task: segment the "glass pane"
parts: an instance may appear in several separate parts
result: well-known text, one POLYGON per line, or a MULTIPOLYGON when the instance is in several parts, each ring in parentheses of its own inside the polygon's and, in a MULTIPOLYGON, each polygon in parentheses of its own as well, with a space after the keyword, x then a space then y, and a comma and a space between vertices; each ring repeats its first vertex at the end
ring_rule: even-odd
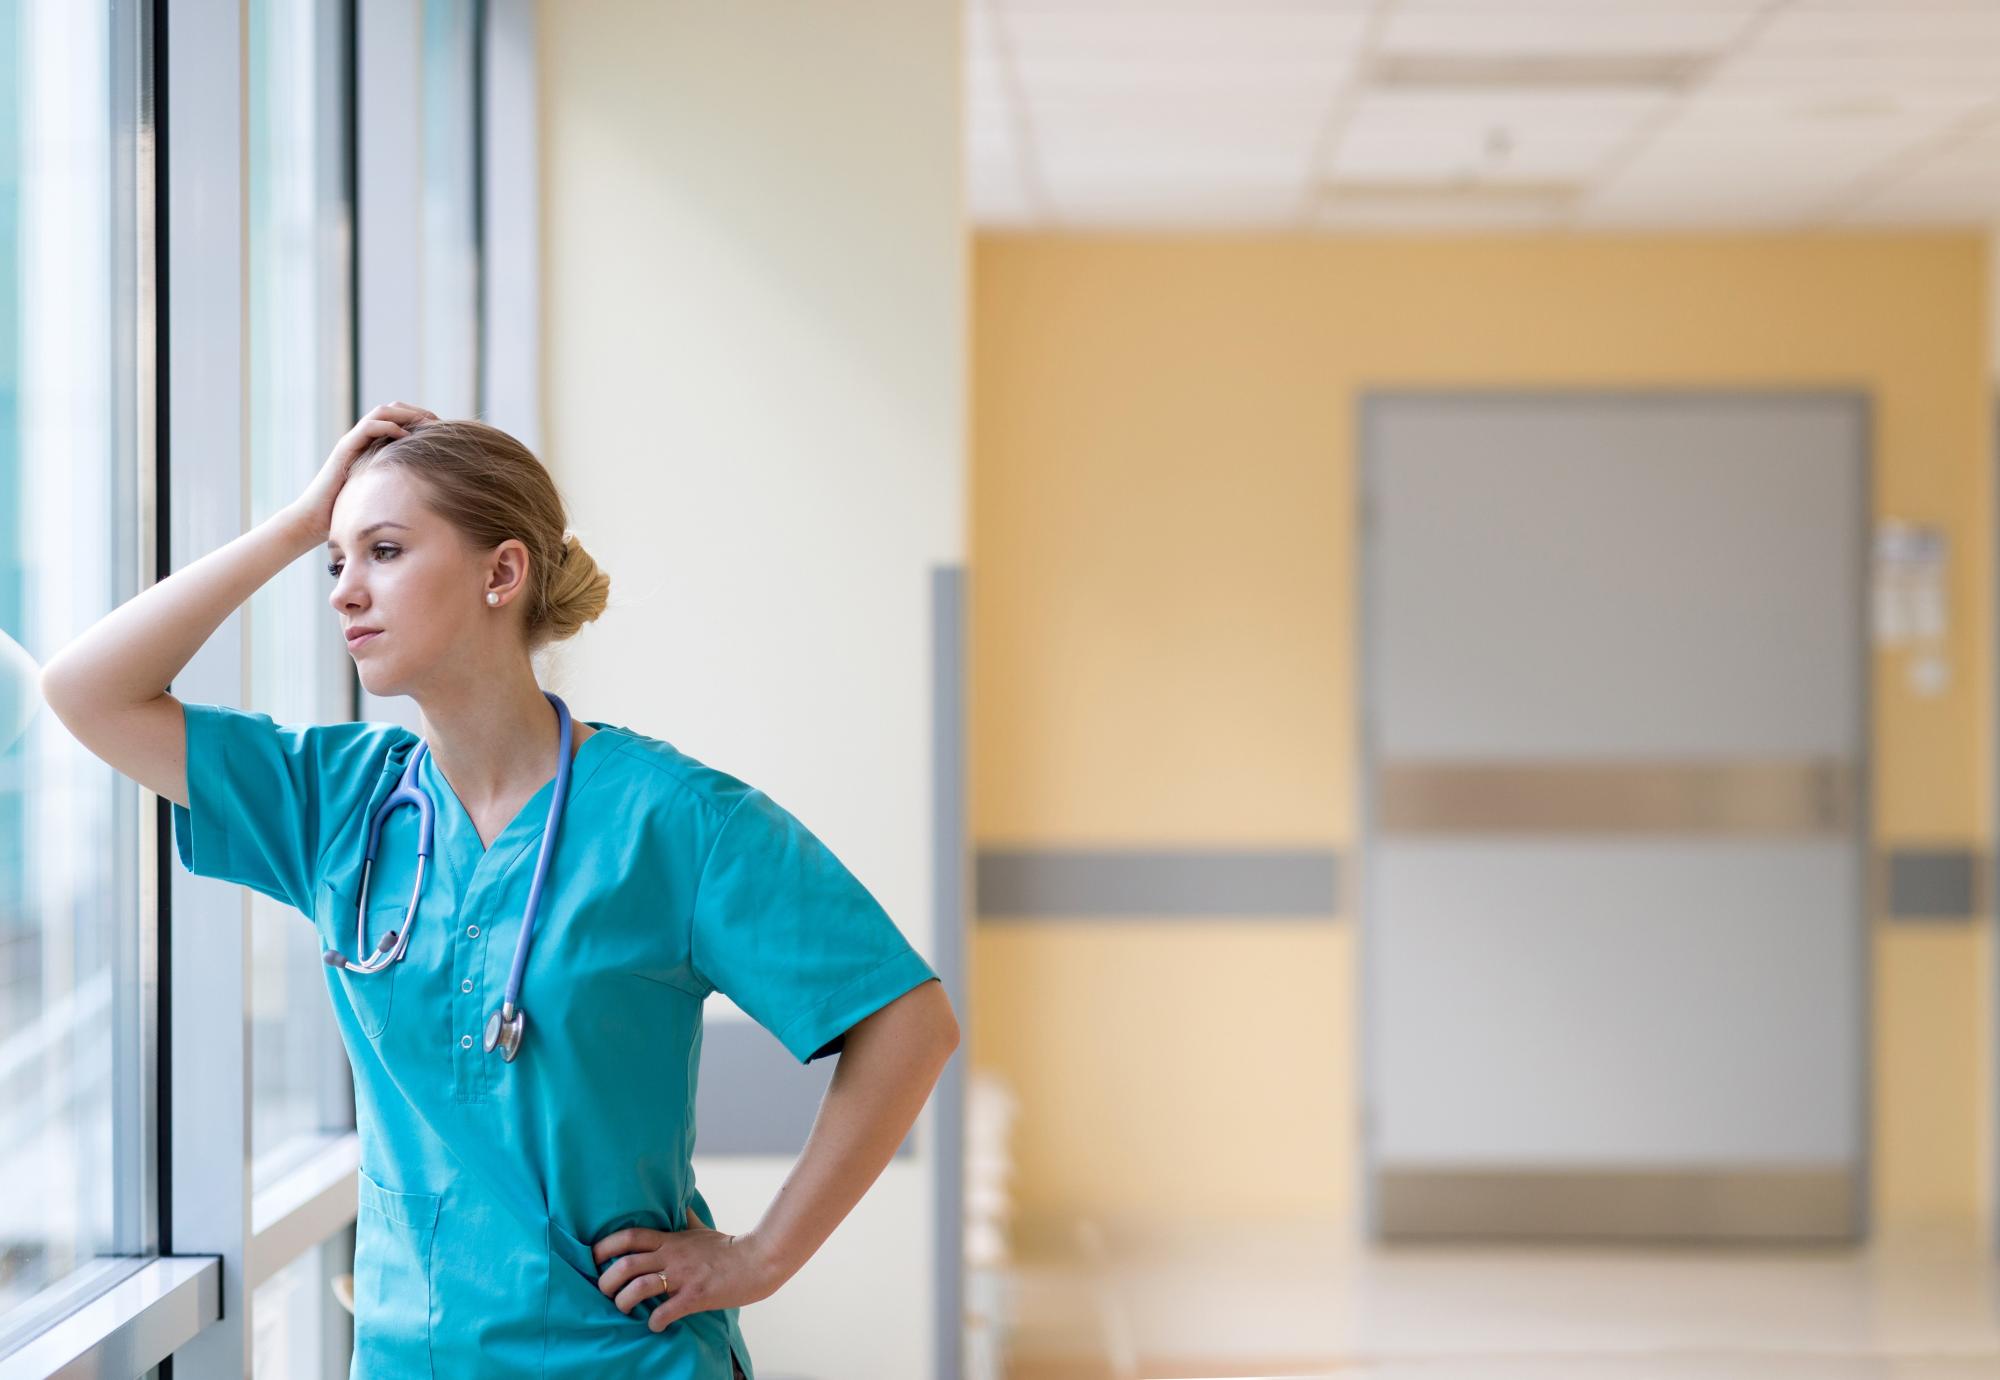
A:
POLYGON ((140 571, 138 194, 142 67, 137 3, 79 5, 63 0, 0 0, 0 1336, 80 1300, 65 1284, 109 1283, 120 1273, 101 1257, 144 1255, 157 1247, 150 1089, 153 1016, 140 970, 141 934, 154 920, 141 910, 142 846, 155 832, 137 786, 82 749, 38 702, 37 665, 137 591, 140 571))
MULTIPOLYGON (((295 498, 316 472, 335 438, 351 425, 351 261, 347 153, 346 19, 343 6, 304 0, 256 0, 248 9, 251 523, 259 522, 295 498)), ((288 1145, 352 1123, 345 1076, 316 935, 304 916, 269 898, 252 894, 252 1152, 259 1186, 291 1166, 288 1145)), ((249 706, 284 722, 323 722, 351 717, 351 675, 318 553, 295 562, 252 596, 248 612, 249 706)))
POLYGON ((423 308, 422 397, 405 399, 445 417, 478 416, 479 271, 476 49, 481 7, 477 0, 425 0, 423 11, 422 137, 423 141, 422 284, 423 308))
POLYGON ((352 1361, 352 1319, 334 1295, 334 1279, 351 1270, 351 1249, 345 1232, 304 1253, 256 1289, 250 1311, 252 1322, 252 1374, 260 1380, 333 1380, 348 1375, 352 1361))

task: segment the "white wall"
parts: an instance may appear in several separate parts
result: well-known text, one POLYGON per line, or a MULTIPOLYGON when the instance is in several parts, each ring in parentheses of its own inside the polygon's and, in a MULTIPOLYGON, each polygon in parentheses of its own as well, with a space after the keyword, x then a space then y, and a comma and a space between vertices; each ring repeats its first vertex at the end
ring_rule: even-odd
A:
MULTIPOLYGON (((552 657, 546 680, 587 717, 645 731, 763 788, 821 835, 881 900, 920 950, 934 957, 929 909, 929 567, 963 559, 966 241, 961 209, 958 8, 947 0, 881 0, 837 5, 546 0, 541 6, 545 455, 572 505, 572 524, 613 579, 611 611, 552 657)), ((897 1160, 810 1265, 774 1298, 744 1310, 743 1328, 761 1374, 915 1380, 932 1372, 932 1112, 925 1112, 914 1160, 897 1160)), ((700 1159, 696 1176, 728 1229, 755 1222, 791 1161, 700 1159)), ((709 1020, 744 1018, 717 1002, 709 1020)))

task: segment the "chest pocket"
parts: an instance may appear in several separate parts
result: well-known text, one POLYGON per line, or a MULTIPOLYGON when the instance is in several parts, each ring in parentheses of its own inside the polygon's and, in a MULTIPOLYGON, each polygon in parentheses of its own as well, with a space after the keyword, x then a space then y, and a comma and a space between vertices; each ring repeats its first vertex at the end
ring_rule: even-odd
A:
MULTIPOLYGON (((403 958, 374 973, 357 973, 344 968, 333 969, 334 979, 350 1005, 362 1034, 373 1040, 387 1029, 400 972, 410 962, 412 949, 406 949, 403 958)), ((352 961, 367 957, 356 949, 356 897, 326 881, 320 889, 315 920, 323 951, 329 946, 337 948, 352 961)), ((371 895, 366 936, 371 950, 386 934, 403 926, 408 898, 380 900, 371 895)))

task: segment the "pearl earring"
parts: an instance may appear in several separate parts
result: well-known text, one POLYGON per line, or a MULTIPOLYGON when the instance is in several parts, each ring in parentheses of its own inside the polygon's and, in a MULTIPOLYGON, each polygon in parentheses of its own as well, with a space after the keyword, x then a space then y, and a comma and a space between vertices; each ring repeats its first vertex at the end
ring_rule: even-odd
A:
POLYGON ((489 605, 497 605, 499 601, 497 593, 489 591, 486 595, 486 600, 489 605))

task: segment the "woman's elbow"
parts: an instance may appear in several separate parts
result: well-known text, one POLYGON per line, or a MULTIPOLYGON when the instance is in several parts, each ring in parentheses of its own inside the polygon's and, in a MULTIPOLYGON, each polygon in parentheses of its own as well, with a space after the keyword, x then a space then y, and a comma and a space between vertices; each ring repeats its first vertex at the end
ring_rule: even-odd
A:
POLYGON ((962 1033, 952 1005, 941 981, 934 980, 935 990, 933 1023, 941 1053, 941 1061, 948 1060, 961 1044, 962 1033))

